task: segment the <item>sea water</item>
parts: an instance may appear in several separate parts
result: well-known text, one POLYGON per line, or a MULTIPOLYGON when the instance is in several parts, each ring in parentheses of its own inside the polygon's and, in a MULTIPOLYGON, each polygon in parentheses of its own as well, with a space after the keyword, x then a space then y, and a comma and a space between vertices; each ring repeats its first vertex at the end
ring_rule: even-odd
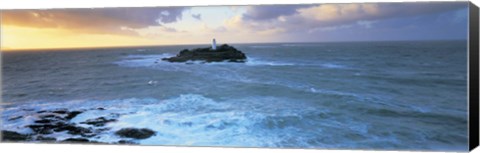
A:
MULTIPOLYGON (((132 141, 142 145, 218 146, 237 147, 310 148, 331 149, 434 150, 447 150, 466 151, 468 143, 467 128, 467 41, 406 41, 402 42, 359 42, 311 43, 232 44, 248 56, 246 63, 204 63, 200 62, 180 63, 170 63, 159 59, 173 56, 181 50, 209 46, 202 45, 52 50, 2 52, 2 129, 27 134, 33 132, 25 126, 38 119, 37 111, 61 109, 78 110, 89 110, 72 119, 72 123, 80 123, 86 120, 114 114, 118 115, 118 121, 104 125, 110 129, 88 139, 99 142, 112 143, 122 139, 113 133, 119 129, 128 127, 153 129, 158 134, 146 139, 132 141), (18 120, 10 120, 17 116, 23 116, 18 120), (101 107, 106 110, 92 110, 101 107)), ((54 133, 47 136, 60 140, 75 137, 66 133, 54 133)))

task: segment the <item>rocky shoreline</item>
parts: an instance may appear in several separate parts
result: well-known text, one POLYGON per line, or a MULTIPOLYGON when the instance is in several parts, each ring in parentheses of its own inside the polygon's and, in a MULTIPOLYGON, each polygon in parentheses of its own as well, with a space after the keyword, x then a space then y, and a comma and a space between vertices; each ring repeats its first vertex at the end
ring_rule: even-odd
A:
POLYGON ((186 49, 183 50, 179 52, 176 56, 167 58, 162 58, 162 60, 170 62, 178 62, 199 61, 203 61, 208 63, 211 62, 225 62, 223 61, 230 62, 243 63, 247 59, 246 55, 242 52, 233 47, 226 44, 220 46, 215 50, 210 49, 212 48, 198 48, 190 50, 186 49))
MULTIPOLYGON (((112 114, 91 119, 79 123, 79 124, 71 122, 72 119, 88 110, 78 110, 70 111, 66 109, 60 109, 56 110, 44 110, 35 112, 39 119, 34 120, 32 124, 26 125, 25 128, 29 128, 32 132, 27 134, 23 134, 18 132, 4 129, 1 132, 1 141, 10 142, 39 142, 62 143, 105 143, 96 141, 89 139, 112 129, 104 126, 109 123, 116 122, 120 114, 112 114), (70 138, 58 139, 50 135, 55 133, 66 133, 70 135, 70 138), (86 125, 85 126, 79 125, 80 124, 86 125)), ((117 141, 112 144, 136 144, 135 140, 146 139, 157 134, 152 129, 128 127, 129 128, 123 128, 115 132, 115 135, 121 138, 125 138, 126 139, 117 141)), ((17 116, 7 119, 10 121, 23 119, 23 116, 17 116)), ((104 108, 97 108, 94 110, 100 111, 105 110, 104 108)))

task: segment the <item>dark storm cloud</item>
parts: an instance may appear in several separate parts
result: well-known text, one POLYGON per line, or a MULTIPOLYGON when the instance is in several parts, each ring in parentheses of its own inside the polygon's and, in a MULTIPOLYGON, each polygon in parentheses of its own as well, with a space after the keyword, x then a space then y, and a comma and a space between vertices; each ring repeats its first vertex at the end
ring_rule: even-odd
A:
POLYGON ((2 24, 42 28, 58 28, 90 33, 105 33, 128 34, 136 34, 132 29, 136 29, 165 24, 179 21, 182 17, 182 12, 189 8, 181 7, 158 7, 156 8, 106 8, 84 9, 62 9, 40 10, 8 10, 2 11, 2 24))
POLYGON ((272 6, 258 6, 250 7, 242 16, 241 24, 247 25, 246 27, 256 30, 266 30, 274 28, 279 28, 284 29, 287 31, 294 31, 298 32, 305 31, 311 31, 317 29, 327 28, 332 29, 339 29, 335 27, 344 27, 347 25, 356 24, 360 24, 370 28, 374 23, 378 23, 384 20, 399 18, 417 17, 425 15, 451 11, 466 8, 468 3, 462 2, 421 2, 416 3, 361 3, 339 4, 298 5, 272 6))
POLYGON ((372 14, 371 18, 384 18, 405 17, 429 14, 436 13, 445 12, 453 10, 456 10, 467 7, 467 3, 460 2, 454 3, 456 2, 446 2, 442 3, 436 2, 430 2, 422 3, 419 2, 415 3, 386 3, 384 4, 380 3, 378 7, 378 12, 373 14, 372 14))

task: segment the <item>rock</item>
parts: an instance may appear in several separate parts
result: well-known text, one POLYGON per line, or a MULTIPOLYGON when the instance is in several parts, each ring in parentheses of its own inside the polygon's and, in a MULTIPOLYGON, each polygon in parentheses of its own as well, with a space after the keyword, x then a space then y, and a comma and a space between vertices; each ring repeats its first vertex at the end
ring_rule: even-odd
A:
MULTIPOLYGON (((90 119, 80 123, 83 124, 94 125, 90 127, 83 127, 70 121, 74 118, 87 110, 80 110, 72 111, 65 109, 57 109, 55 110, 42 110, 37 112, 38 118, 31 124, 24 126, 34 132, 30 134, 22 134, 10 131, 1 131, 3 135, 0 140, 5 141, 27 141, 50 142, 73 142, 96 143, 101 143, 94 141, 89 141, 88 139, 96 136, 100 133, 111 130, 110 128, 106 128, 104 127, 107 123, 116 121, 120 114, 113 113, 108 116, 90 119), (50 134, 58 133, 56 132, 66 133, 79 138, 71 138, 63 140, 58 140, 54 137, 47 136, 50 134)), ((147 129, 133 129, 133 131, 122 131, 125 137, 142 139, 147 138, 154 134, 154 131, 147 129)), ((131 144, 135 144, 128 139, 127 141, 118 143, 131 144)), ((22 116, 14 116, 9 119, 22 119, 22 116)), ((106 110, 100 107, 92 109, 99 110, 106 110)))
POLYGON ((77 116, 78 115, 84 112, 80 111, 71 111, 73 112, 69 112, 67 116, 66 115, 65 119, 70 120, 77 116))
POLYGON ((215 49, 217 50, 213 50, 210 48, 198 48, 191 50, 189 50, 185 49, 179 52, 176 56, 168 58, 163 58, 162 60, 170 62, 180 62, 195 61, 216 62, 221 62, 225 61, 230 62, 245 62, 246 58, 246 55, 240 51, 233 47, 226 44, 225 44, 215 49))
POLYGON ((7 120, 10 121, 16 120, 22 118, 22 116, 15 116, 17 117, 12 117, 7 120))
POLYGON ((136 143, 131 141, 125 140, 121 140, 116 143, 118 144, 138 144, 136 143))
POLYGON ((92 141, 84 138, 70 138, 66 139, 60 142, 67 143, 90 143, 103 144, 107 144, 105 143, 100 142, 96 141, 92 141))
POLYGON ((39 136, 34 140, 49 142, 56 141, 56 138, 48 137, 39 136))
POLYGON ((44 124, 51 123, 54 121, 47 119, 40 119, 42 120, 37 120, 33 123, 39 123, 44 124))
POLYGON ((60 114, 65 114, 68 112, 65 110, 56 110, 58 111, 53 111, 53 113, 60 114))
POLYGON ((58 117, 55 115, 51 114, 47 114, 45 115, 41 115, 38 117, 43 118, 49 118, 58 117))
POLYGON ((134 128, 124 128, 116 132, 115 133, 115 134, 121 137, 131 138, 140 139, 145 139, 150 137, 154 135, 155 135, 156 132, 152 130, 145 128, 140 129, 134 128))
POLYGON ((26 141, 31 139, 30 135, 21 134, 16 132, 10 131, 8 131, 2 130, 1 133, 2 136, 1 141, 26 141))
POLYGON ((26 126, 29 127, 33 131, 38 134, 50 134, 54 133, 52 131, 55 127, 54 125, 50 125, 48 124, 44 125, 36 124, 32 124, 34 125, 30 125, 26 126))
POLYGON ((99 128, 97 129, 94 130, 100 132, 111 130, 111 128, 99 128))
POLYGON ((91 130, 87 128, 76 126, 69 124, 55 128, 55 132, 68 131, 67 133, 69 134, 76 135, 89 136, 93 134, 92 130, 91 130))
POLYGON ((87 137, 90 137, 95 136, 95 135, 91 129, 77 126, 73 125, 75 124, 61 122, 57 122, 53 124, 36 124, 26 126, 28 127, 37 134, 51 134, 54 132, 58 132, 67 131, 68 134, 75 135, 79 135, 87 137))
POLYGON ((106 123, 118 121, 115 119, 107 119, 103 117, 98 117, 100 118, 93 119, 89 119, 84 122, 80 122, 81 124, 85 124, 92 125, 97 127, 102 126, 104 126, 106 123))
POLYGON ((65 129, 69 131, 67 132, 68 134, 77 135, 87 135, 92 133, 93 132, 89 129, 81 127, 73 126, 67 126, 65 129))
POLYGON ((83 138, 69 138, 64 140, 61 142, 65 142, 80 143, 86 143, 91 142, 87 139, 83 138))
MULTIPOLYGON (((34 132, 31 134, 21 134, 16 132, 8 131, 0 131, 4 134, 1 138, 2 141, 27 141, 50 142, 73 142, 96 143, 101 143, 94 141, 89 141, 88 138, 97 136, 97 134, 110 130, 110 128, 104 128, 103 126, 110 122, 115 122, 119 114, 112 114, 107 117, 99 117, 94 119, 90 119, 80 123, 85 124, 94 125, 91 127, 83 127, 76 124, 70 121, 72 119, 87 110, 81 110, 71 111, 64 109, 58 109, 56 110, 51 110, 39 111, 38 115, 39 119, 35 120, 33 124, 26 125, 25 128, 29 128, 34 132), (67 133, 74 136, 80 138, 73 138, 62 140, 57 140, 56 138, 47 136, 46 135, 55 133, 60 132, 67 133)), ((126 135, 131 137, 146 138, 151 136, 154 132, 150 130, 146 130, 140 129, 140 130, 125 134, 126 135)), ((19 119, 24 118, 21 116, 16 116, 12 119, 19 119)), ((96 110, 106 110, 103 108, 93 108, 96 110)), ((126 142, 126 141, 122 143, 129 144, 133 144, 133 142, 126 142)))

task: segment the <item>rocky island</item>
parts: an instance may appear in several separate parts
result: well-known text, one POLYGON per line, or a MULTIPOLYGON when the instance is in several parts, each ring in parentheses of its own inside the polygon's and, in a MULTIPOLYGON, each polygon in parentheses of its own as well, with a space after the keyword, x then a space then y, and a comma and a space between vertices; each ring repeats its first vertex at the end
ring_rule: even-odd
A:
POLYGON ((167 58, 163 58, 162 60, 170 62, 184 62, 193 61, 216 62, 224 62, 222 61, 230 62, 234 62, 241 63, 245 62, 246 58, 246 55, 242 52, 233 47, 226 44, 221 45, 217 48, 215 44, 215 40, 213 40, 212 47, 191 49, 193 50, 191 50, 185 49, 179 52, 176 56, 167 58))

